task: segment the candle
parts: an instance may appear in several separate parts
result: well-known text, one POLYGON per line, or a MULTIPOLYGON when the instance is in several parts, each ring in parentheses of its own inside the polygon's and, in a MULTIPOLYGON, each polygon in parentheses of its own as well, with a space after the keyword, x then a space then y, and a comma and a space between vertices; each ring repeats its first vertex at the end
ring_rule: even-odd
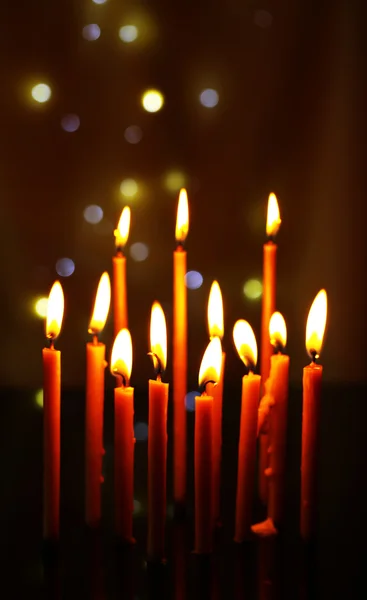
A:
MULTIPOLYGON (((276 259, 277 245, 273 242, 273 238, 278 231, 281 223, 278 203, 275 194, 270 193, 268 202, 266 232, 268 240, 263 247, 263 283, 262 306, 261 331, 261 345, 260 366, 261 378, 264 385, 269 375, 270 365, 270 358, 272 354, 272 350, 269 338, 269 324, 270 318, 275 309, 276 293, 276 259)), ((261 433, 259 440, 259 496, 261 501, 266 504, 268 495, 268 484, 266 474, 266 470, 269 463, 269 454, 268 456, 269 443, 268 428, 263 427, 261 433)))
POLYGON ((113 258, 113 306, 114 328, 114 334, 116 337, 120 330, 128 327, 127 306, 126 275, 126 259, 123 252, 125 246, 128 239, 130 226, 130 208, 126 205, 122 211, 118 225, 114 232, 115 240, 116 254, 113 258))
POLYGON ((319 438, 319 425, 321 396, 322 366, 316 363, 321 351, 326 323, 327 311, 327 296, 325 290, 321 290, 316 296, 309 312, 306 329, 306 349, 312 360, 311 364, 305 367, 303 373, 303 400, 301 478, 301 506, 300 529, 302 538, 307 540, 315 536, 316 526, 317 504, 317 458, 319 438))
POLYGON ((60 283, 56 280, 51 289, 48 301, 46 323, 46 336, 50 341, 50 348, 43 348, 43 364, 44 426, 44 524, 43 533, 45 539, 58 539, 59 535, 60 478, 60 420, 61 378, 61 352, 54 349, 54 341, 60 333, 64 308, 64 300, 63 291, 60 283))
POLYGON ((202 360, 199 375, 199 386, 203 391, 201 395, 195 398, 195 432, 194 436, 195 444, 194 452, 195 484, 195 551, 200 554, 210 553, 212 549, 213 527, 213 511, 212 507, 213 475, 212 450, 213 444, 213 396, 207 394, 207 387, 217 383, 220 377, 222 353, 221 342, 218 337, 214 337, 208 344, 202 360))
POLYGON ((239 356, 249 372, 242 379, 242 393, 240 431, 238 455, 237 491, 236 498, 235 541, 240 543, 248 537, 251 530, 251 526, 256 457, 257 425, 261 378, 259 375, 254 374, 257 358, 257 346, 255 336, 251 327, 247 321, 240 320, 235 323, 233 331, 234 342, 239 356))
POLYGON ((115 494, 115 530, 118 537, 126 543, 133 543, 132 527, 133 523, 133 508, 134 500, 133 496, 134 484, 134 390, 129 385, 132 367, 132 345, 130 333, 127 329, 122 329, 115 338, 111 356, 111 372, 117 379, 118 383, 114 391, 114 406, 115 410, 114 429, 114 472, 115 494))
MULTIPOLYGON (((221 464, 222 442, 222 414, 223 392, 223 382, 225 362, 225 353, 222 352, 221 370, 219 379, 216 386, 213 387, 213 445, 212 450, 213 472, 213 494, 212 498, 213 518, 214 525, 219 524, 220 520, 220 484, 221 464)), ((208 304, 208 327, 210 339, 217 337, 222 340, 224 332, 223 313, 223 304, 221 290, 217 281, 214 281, 211 287, 208 304)))
POLYGON ((97 291, 94 307, 88 331, 93 337, 93 341, 86 344, 86 409, 85 416, 86 422, 85 445, 85 484, 86 488, 85 503, 85 516, 87 525, 94 527, 100 525, 101 515, 101 494, 103 443, 104 381, 104 370, 107 364, 105 360, 105 344, 98 342, 98 336, 104 327, 109 312, 111 293, 109 274, 105 272, 101 276, 97 291))
POLYGON ((189 219, 187 194, 185 189, 181 189, 179 196, 175 236, 177 246, 174 252, 173 271, 173 393, 173 465, 174 499, 177 506, 184 507, 186 495, 186 420, 185 398, 187 390, 187 294, 185 282, 186 268, 186 253, 184 246, 188 231, 189 219))
POLYGON ((161 377, 166 367, 167 349, 167 339, 165 315, 159 303, 155 302, 152 307, 150 329, 150 338, 151 354, 156 372, 157 380, 149 380, 149 413, 148 436, 148 560, 155 562, 161 562, 164 558, 164 551, 166 507, 166 471, 167 449, 167 411, 169 386, 161 381, 161 377))

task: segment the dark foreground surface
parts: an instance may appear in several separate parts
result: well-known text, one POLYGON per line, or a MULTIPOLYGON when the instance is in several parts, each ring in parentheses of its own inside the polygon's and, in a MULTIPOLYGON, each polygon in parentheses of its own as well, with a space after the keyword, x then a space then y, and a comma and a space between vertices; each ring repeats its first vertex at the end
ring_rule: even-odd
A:
MULTIPOLYGON (((232 542, 233 532, 239 414, 240 405, 237 391, 225 390, 222 501, 223 527, 218 533, 215 551, 210 559, 204 560, 193 554, 193 435, 194 413, 188 412, 189 434, 189 487, 187 516, 183 521, 175 519, 168 477, 167 564, 163 567, 152 567, 146 563, 146 517, 147 441, 137 439, 135 455, 135 502, 134 533, 137 544, 129 550, 119 548, 113 536, 113 391, 106 392, 104 482, 103 487, 103 527, 99 535, 91 535, 83 526, 84 480, 84 392, 64 392, 62 401, 61 534, 60 546, 57 554, 42 546, 42 408, 36 404, 34 392, 2 391, 0 424, 2 489, 0 498, 1 516, 1 570, 7 598, 19 598, 23 593, 35 598, 77 598, 142 600, 146 598, 205 599, 335 598, 367 598, 367 586, 362 579, 366 566, 366 421, 367 409, 366 388, 346 386, 325 387, 323 395, 319 468, 319 536, 311 547, 304 547, 298 539, 301 408, 301 391, 292 389, 289 404, 286 498, 286 521, 283 533, 273 540, 254 541, 240 547, 232 542)), ((144 393, 136 395, 136 438, 144 437, 147 418, 147 401, 144 393)), ((262 517, 261 508, 255 506, 254 519, 262 517)), ((169 448, 169 474, 171 469, 169 448)))

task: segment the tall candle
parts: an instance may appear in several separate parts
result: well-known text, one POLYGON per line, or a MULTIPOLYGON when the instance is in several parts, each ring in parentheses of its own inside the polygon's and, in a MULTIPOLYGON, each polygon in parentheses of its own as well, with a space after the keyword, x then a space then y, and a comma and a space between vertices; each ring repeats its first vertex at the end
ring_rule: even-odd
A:
POLYGON ((319 440, 319 428, 321 393, 322 366, 316 363, 321 351, 326 323, 327 313, 327 296, 325 290, 321 290, 316 296, 309 312, 306 330, 306 348, 312 360, 311 364, 305 367, 303 373, 303 403, 302 428, 301 488, 300 532, 302 538, 307 540, 313 538, 316 532, 317 510, 317 460, 319 440))
POLYGON ((122 329, 115 338, 111 356, 111 372, 121 384, 116 387, 114 391, 114 470, 115 496, 115 531, 118 537, 127 544, 133 542, 134 466, 134 447, 135 443, 134 430, 134 389, 129 384, 132 367, 132 345, 130 333, 127 329, 122 329))
POLYGON ((148 437, 148 560, 155 562, 160 562, 164 559, 165 543, 166 497, 166 473, 167 451, 167 414, 169 386, 161 381, 161 377, 166 367, 167 349, 167 338, 165 317, 161 307, 156 301, 152 308, 150 330, 150 342, 152 358, 157 376, 157 380, 149 380, 149 412, 148 437))
POLYGON ((200 554, 207 554, 212 551, 213 531, 213 464, 212 459, 213 437, 213 396, 207 394, 207 386, 218 382, 220 376, 222 353, 221 343, 219 337, 214 337, 209 343, 203 357, 199 374, 199 385, 204 392, 195 398, 195 433, 194 437, 195 443, 194 453, 195 483, 195 551, 200 554))
MULTIPOLYGON (((213 485, 212 499, 213 519, 214 525, 220 524, 220 492, 221 470, 222 440, 222 415, 223 393, 223 385, 225 361, 225 353, 222 352, 221 370, 219 379, 216 386, 213 387, 213 432, 212 441, 213 485)), ((221 290, 217 281, 214 281, 211 287, 208 304, 208 328, 210 339, 217 337, 222 340, 224 333, 223 304, 221 290)))
POLYGON ((185 282, 186 268, 186 253, 184 246, 188 231, 189 222, 187 193, 185 189, 180 190, 175 234, 177 246, 174 252, 173 269, 173 468, 174 500, 177 505, 184 507, 186 496, 186 419, 185 398, 187 390, 187 294, 185 282))
POLYGON ((127 205, 122 211, 118 225, 114 232, 115 240, 116 254, 113 258, 113 306, 114 332, 115 338, 121 329, 128 327, 127 297, 126 278, 126 258, 124 255, 124 248, 129 236, 131 210, 127 205))
POLYGON ((60 479, 60 416, 61 394, 61 352, 54 349, 54 341, 60 333, 64 308, 64 300, 63 291, 60 283, 56 280, 51 289, 48 301, 46 323, 46 336, 50 341, 50 348, 43 348, 43 372, 44 422, 43 426, 44 430, 44 511, 43 534, 45 539, 57 540, 59 536, 60 479))
POLYGON ((109 312, 111 293, 109 276, 106 272, 101 275, 96 296, 92 317, 89 325, 88 332, 93 335, 93 341, 86 344, 86 407, 85 418, 86 422, 85 439, 85 484, 86 488, 85 499, 85 517, 87 525, 94 528, 100 524, 101 516, 101 495, 103 444, 104 381, 104 371, 107 364, 105 360, 105 344, 98 342, 98 336, 104 327, 109 312))
POLYGON ((261 377, 253 373, 257 360, 257 346, 255 336, 251 327, 247 321, 240 320, 235 323, 233 333, 234 341, 238 354, 248 370, 242 381, 242 393, 240 431, 238 454, 237 489, 236 500, 235 535, 235 541, 240 543, 250 536, 251 526, 254 490, 256 455, 258 408, 260 393, 261 377))
MULTIPOLYGON (((276 296, 276 261, 277 245, 273 242, 273 238, 277 233, 281 223, 278 204, 276 196, 273 193, 269 195, 268 203, 266 232, 268 240, 263 247, 263 282, 262 305, 261 330, 260 369, 263 385, 268 378, 270 369, 270 358, 272 354, 272 350, 269 338, 269 324, 270 318, 275 310, 276 296)), ((268 493, 268 484, 266 474, 266 470, 269 464, 269 441, 268 428, 263 428, 259 438, 259 496, 264 505, 267 501, 268 493)))

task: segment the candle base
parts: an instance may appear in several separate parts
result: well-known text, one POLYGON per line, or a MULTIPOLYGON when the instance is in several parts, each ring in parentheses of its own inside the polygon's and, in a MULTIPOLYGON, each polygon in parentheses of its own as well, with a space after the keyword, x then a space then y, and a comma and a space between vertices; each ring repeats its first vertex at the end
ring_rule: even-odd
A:
POLYGON ((261 537, 270 537, 274 536, 278 534, 278 531, 274 524, 272 519, 268 517, 265 521, 255 524, 251 526, 251 530, 256 536, 261 537))

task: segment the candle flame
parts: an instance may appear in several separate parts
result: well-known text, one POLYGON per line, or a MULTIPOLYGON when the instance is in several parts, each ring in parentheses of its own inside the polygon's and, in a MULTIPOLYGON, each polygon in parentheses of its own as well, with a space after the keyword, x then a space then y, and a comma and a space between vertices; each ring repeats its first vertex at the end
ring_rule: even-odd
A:
POLYGON ((130 333, 128 329, 121 329, 117 335, 114 342, 111 355, 111 363, 110 367, 112 375, 122 377, 124 386, 128 387, 132 369, 132 342, 130 333))
POLYGON ((187 191, 183 187, 180 191, 179 196, 178 207, 177 212, 176 227, 175 236, 177 242, 182 244, 185 240, 187 236, 189 227, 189 221, 188 202, 187 191))
POLYGON ((130 227, 131 214, 130 207, 125 206, 121 213, 121 215, 117 227, 114 232, 115 238, 115 244, 116 248, 123 248, 126 244, 128 239, 130 227))
POLYGON ((150 343, 151 351, 155 368, 158 374, 166 369, 167 353, 167 340, 166 319, 162 307, 158 302, 154 302, 151 313, 150 330, 150 343))
POLYGON ((55 281, 51 289, 49 296, 47 305, 46 328, 46 337, 53 340, 57 338, 60 333, 63 318, 64 306, 64 296, 62 287, 59 281, 55 281))
POLYGON ((326 324, 327 314, 327 296, 326 291, 322 288, 316 296, 310 309, 307 321, 306 332, 306 348, 309 355, 313 358, 318 358, 321 351, 326 324))
POLYGON ((204 353, 201 364, 199 374, 199 386, 202 387, 211 382, 218 383, 220 378, 222 358, 222 346, 219 337, 214 337, 209 343, 204 353))
POLYGON ((224 332, 223 315, 223 304, 221 290, 219 285, 217 281, 214 281, 212 284, 209 297, 207 314, 208 318, 208 325, 210 340, 214 337, 218 337, 222 340, 224 332))
POLYGON ((255 336, 252 328, 248 322, 244 320, 239 320, 234 324, 233 337, 236 348, 240 358, 244 362, 245 366, 251 370, 255 368, 257 361, 257 345, 255 336))
POLYGON ((283 315, 279 312, 274 312, 271 317, 269 323, 269 328, 270 342, 272 346, 276 349, 280 347, 283 348, 286 346, 287 338, 287 330, 285 321, 283 315))
POLYGON ((267 215, 266 232, 267 236, 275 236, 279 229, 281 222, 279 208, 277 199, 275 194, 272 192, 269 196, 268 201, 267 215))
POLYGON ((99 283, 96 295, 94 307, 88 330, 89 333, 96 334, 100 333, 104 327, 106 322, 110 306, 111 294, 110 278, 107 272, 104 272, 101 277, 99 283))

